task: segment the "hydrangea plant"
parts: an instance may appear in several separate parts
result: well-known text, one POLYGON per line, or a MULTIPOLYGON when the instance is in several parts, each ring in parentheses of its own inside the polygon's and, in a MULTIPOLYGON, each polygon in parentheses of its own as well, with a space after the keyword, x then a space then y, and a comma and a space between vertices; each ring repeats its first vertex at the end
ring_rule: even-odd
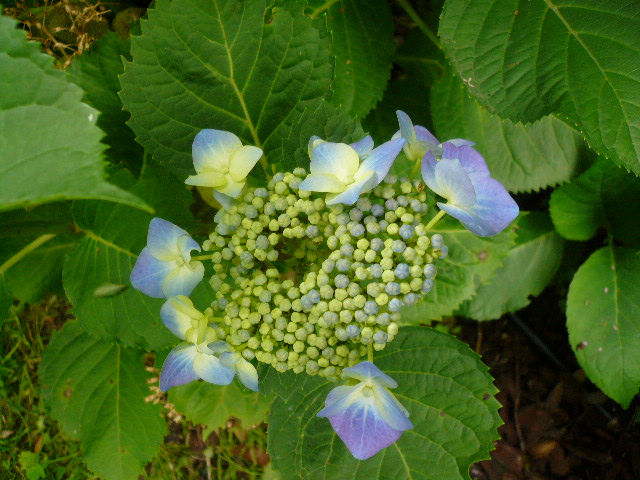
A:
POLYGON ((413 126, 405 112, 397 111, 401 135, 375 148, 370 135, 351 145, 326 141, 314 136, 309 141, 310 171, 300 168, 271 176, 266 187, 248 187, 245 179, 263 152, 255 147, 243 146, 231 132, 209 129, 197 133, 193 145, 194 168, 199 175, 187 177, 187 184, 213 187, 215 193, 232 197, 236 201, 223 203, 213 230, 201 247, 179 227, 158 218, 151 221, 147 245, 132 272, 132 284, 144 293, 173 292, 161 310, 162 323, 184 342, 173 349, 163 364, 160 380, 162 391, 199 379, 218 385, 229 385, 236 373, 245 386, 258 391, 258 375, 252 361, 269 365, 279 372, 318 375, 335 382, 348 381, 330 391, 318 416, 326 417, 355 458, 365 460, 396 441, 412 424, 407 410, 391 391, 398 383, 374 365, 374 352, 382 352, 398 335, 402 307, 415 305, 433 288, 437 275, 437 260, 448 255, 444 237, 430 232, 445 213, 449 213, 475 234, 485 236, 500 233, 519 215, 518 207, 506 190, 490 176, 483 158, 467 140, 439 143, 425 127, 413 126), (203 314, 194 308, 175 269, 192 269, 191 249, 208 252, 194 261, 211 260, 213 272, 209 282, 216 296, 203 314), (398 177, 388 172, 404 147, 408 159, 418 163, 423 178, 398 177), (426 187, 448 202, 437 202, 440 212, 430 215, 426 187), (153 259, 153 274, 147 274, 148 252, 155 253, 160 245, 170 245, 153 259))

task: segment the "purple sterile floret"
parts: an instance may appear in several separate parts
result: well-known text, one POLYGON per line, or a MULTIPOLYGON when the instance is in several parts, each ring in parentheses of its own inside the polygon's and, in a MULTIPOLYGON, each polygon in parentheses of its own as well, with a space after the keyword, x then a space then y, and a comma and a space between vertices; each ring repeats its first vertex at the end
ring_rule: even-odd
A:
POLYGON ((328 417, 333 428, 356 459, 365 460, 396 441, 404 431, 414 427, 408 418, 408 413, 388 389, 397 387, 396 382, 370 362, 362 362, 355 366, 347 368, 343 371, 345 377, 359 380, 357 384, 337 386, 328 394, 324 408, 317 415, 321 417, 328 417))
POLYGON ((442 158, 438 160, 431 151, 424 156, 422 163, 422 175, 427 186, 439 195, 447 199, 447 203, 437 202, 438 207, 457 219, 469 230, 478 236, 489 236, 494 235, 505 229, 519 214, 518 206, 501 183, 492 178, 483 157, 474 149, 467 145, 457 146, 447 141, 443 146, 442 158))

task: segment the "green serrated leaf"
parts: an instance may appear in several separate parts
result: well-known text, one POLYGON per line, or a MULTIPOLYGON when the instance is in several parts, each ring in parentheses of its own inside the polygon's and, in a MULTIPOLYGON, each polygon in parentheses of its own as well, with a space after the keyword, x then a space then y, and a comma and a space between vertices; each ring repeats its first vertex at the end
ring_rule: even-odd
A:
POLYGON ((224 426, 231 416, 241 420, 243 426, 247 428, 265 421, 271 402, 272 398, 263 394, 250 391, 242 388, 236 381, 225 387, 204 382, 192 382, 188 384, 172 388, 169 392, 169 401, 175 405, 177 411, 185 415, 187 419, 197 424, 201 424, 206 427, 203 433, 205 437, 210 432, 224 426))
POLYGON ((84 89, 84 101, 100 112, 96 125, 106 133, 103 143, 107 144, 109 148, 106 153, 111 162, 122 162, 138 171, 142 163, 143 149, 135 140, 135 136, 126 123, 130 117, 129 113, 123 110, 123 106, 118 94, 120 87, 118 76, 124 72, 123 57, 130 61, 130 40, 121 38, 117 34, 112 32, 97 41, 89 51, 78 57, 67 71, 69 80, 84 89))
POLYGON ((343 0, 332 5, 327 12, 327 26, 332 35, 331 52, 335 59, 335 65, 332 102, 359 117, 366 115, 382 97, 390 75, 391 57, 395 48, 394 29, 389 4, 384 0, 343 0))
POLYGON ((53 417, 59 421, 67 434, 80 440, 88 467, 106 480, 135 480, 142 472, 145 465, 157 452, 166 430, 166 424, 161 413, 161 406, 144 400, 150 393, 147 384, 148 375, 145 371, 142 359, 143 351, 125 347, 87 335, 80 327, 79 322, 67 322, 62 331, 53 335, 51 341, 45 350, 40 371, 42 393, 53 417))
MULTIPOLYGON (((146 349, 156 350, 176 343, 176 337, 162 325, 159 313, 164 300, 151 298, 132 288, 126 288, 116 295, 96 297, 94 292, 106 284, 117 285, 130 285, 130 275, 138 255, 145 245, 151 215, 134 209, 105 202, 91 202, 87 201, 74 204, 74 220, 86 236, 68 256, 63 269, 63 282, 67 295, 74 306, 74 311, 81 325, 88 333, 130 345, 140 346, 146 349)), ((154 207, 159 216, 184 228, 189 228, 194 221, 189 209, 192 197, 183 184, 160 166, 144 169, 142 179, 130 189, 154 207)), ((124 170, 116 180, 124 185, 133 181, 133 177, 124 170)), ((211 292, 208 284, 204 281, 195 293, 197 298, 200 292, 211 292)))
POLYGON ((640 231, 632 220, 640 209, 640 183, 635 176, 613 166, 605 159, 599 159, 589 170, 573 181, 555 190, 551 196, 550 209, 552 220, 558 232, 564 237, 571 240, 587 240, 593 237, 599 228, 605 227, 618 239, 629 244, 640 245, 640 231))
POLYGON ((393 58, 393 62, 402 69, 403 73, 389 82, 382 100, 377 106, 363 121, 366 129, 370 131, 376 140, 380 142, 387 141, 399 128, 396 111, 401 110, 407 113, 416 124, 431 129, 430 98, 425 92, 430 88, 434 81, 442 75, 444 59, 441 52, 435 48, 422 32, 417 29, 413 29, 398 48, 393 58))
POLYGON ((464 138, 476 142, 475 147, 484 157, 493 177, 500 181, 508 190, 515 192, 536 190, 567 181, 579 172, 579 151, 583 141, 582 136, 575 130, 554 116, 546 117, 532 124, 516 124, 510 120, 503 120, 488 111, 468 95, 467 90, 458 76, 449 73, 436 82, 431 91, 432 116, 438 138, 442 141, 453 138, 464 138))
POLYGON ((322 378, 292 373, 280 374, 270 371, 263 382, 266 390, 276 394, 269 418, 269 452, 275 467, 287 478, 308 480, 321 478, 360 479, 420 478, 438 480, 469 479, 469 465, 487 457, 498 437, 497 428, 502 422, 498 414, 499 404, 493 396, 497 391, 485 366, 468 346, 447 335, 431 329, 408 327, 401 330, 397 338, 375 358, 376 365, 397 381, 399 386, 393 392, 401 403, 408 409, 415 428, 405 432, 396 443, 365 462, 354 459, 332 429, 328 420, 315 416, 323 406, 328 392, 337 385, 322 378))
POLYGON ((468 231, 455 219, 447 216, 432 230, 432 234, 441 233, 450 252, 446 258, 436 261, 437 273, 433 289, 416 305, 402 308, 402 323, 407 324, 417 324, 434 320, 439 320, 455 311, 463 301, 470 299, 481 285, 491 280, 503 263, 515 241, 516 236, 513 226, 492 237, 479 237, 468 231))
MULTIPOLYGON (((270 163, 291 162, 290 157, 299 149, 306 150, 308 138, 301 144, 291 145, 289 139, 297 135, 304 113, 317 111, 329 90, 332 77, 332 63, 329 51, 328 35, 318 22, 303 15, 303 3, 295 1, 280 2, 265 15, 266 3, 262 1, 159 0, 142 23, 142 36, 132 38, 133 62, 125 64, 125 73, 121 78, 123 103, 132 115, 131 126, 142 145, 164 164, 183 175, 192 174, 191 144, 196 133, 202 128, 215 128, 234 132, 245 143, 256 145, 263 149, 270 163)), ((323 121, 338 113, 335 109, 323 110, 327 115, 323 121)))
POLYGON ((521 216, 518 227, 516 243, 504 260, 504 264, 496 273, 493 281, 480 286, 473 298, 462 305, 457 313, 478 320, 492 320, 501 317, 504 313, 516 311, 530 304, 530 296, 538 296, 550 282, 561 263, 564 249, 564 240, 556 232, 547 214, 540 212, 532 212, 521 216))
POLYGON ((502 116, 517 121, 534 121, 550 113, 561 113, 571 118, 585 134, 587 140, 596 150, 636 173, 640 172, 640 4, 634 0, 499 0, 491 2, 470 2, 466 0, 446 0, 439 30, 445 52, 472 93, 481 103, 502 116))
POLYGON ((617 247, 609 245, 593 253, 576 273, 569 288, 567 303, 567 326, 571 345, 581 366, 587 375, 603 392, 626 408, 640 389, 640 281, 640 250, 617 247))
POLYGON ((7 17, 0 17, 0 90, 11 93, 0 98, 0 210, 9 210, 37 204, 68 199, 94 198, 122 203, 148 210, 148 206, 135 196, 112 185, 104 179, 102 154, 105 146, 100 143, 103 134, 96 125, 97 111, 81 102, 83 91, 66 80, 64 73, 53 68, 51 57, 41 52, 38 44, 25 41, 25 32, 16 28, 16 21, 7 17))

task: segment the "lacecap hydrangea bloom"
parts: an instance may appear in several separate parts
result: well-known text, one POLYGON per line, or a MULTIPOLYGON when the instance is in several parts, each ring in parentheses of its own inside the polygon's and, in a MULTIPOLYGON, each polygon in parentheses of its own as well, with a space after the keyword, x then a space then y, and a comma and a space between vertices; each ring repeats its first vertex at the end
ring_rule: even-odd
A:
POLYGON ((148 243, 131 275, 134 286, 149 295, 169 298, 160 311, 164 325, 183 341, 167 356, 160 377, 162 391, 198 379, 221 385, 229 384, 236 376, 245 387, 258 391, 258 374, 253 362, 262 362, 277 370, 321 376, 333 381, 347 380, 332 390, 318 415, 326 417, 352 454, 359 459, 367 459, 397 440, 403 432, 413 427, 406 410, 390 392, 398 384, 374 365, 375 353, 383 350, 397 335, 403 307, 417 304, 433 288, 437 273, 436 262, 448 254, 442 235, 430 231, 445 213, 451 214, 477 235, 492 235, 505 228, 517 214, 517 207, 504 188, 490 177, 483 159, 465 139, 440 143, 426 128, 413 124, 405 113, 398 111, 400 130, 393 139, 375 148, 370 136, 352 144, 329 142, 313 136, 309 142, 310 172, 298 167, 292 172, 276 173, 262 186, 247 185, 247 176, 262 154, 260 148, 244 146, 234 134, 217 130, 204 130, 195 137, 193 148, 195 175, 188 178, 187 184, 212 187, 222 205, 208 238, 202 244, 203 253, 194 260, 189 253, 201 248, 184 230, 158 218, 151 222, 148 243), (213 273, 208 281, 213 291, 211 304, 200 312, 187 296, 202 277, 204 259, 210 260, 213 273), (423 178, 398 177, 389 171, 404 148, 404 157, 422 169, 423 178), (425 187, 448 200, 436 215, 430 214, 425 187))

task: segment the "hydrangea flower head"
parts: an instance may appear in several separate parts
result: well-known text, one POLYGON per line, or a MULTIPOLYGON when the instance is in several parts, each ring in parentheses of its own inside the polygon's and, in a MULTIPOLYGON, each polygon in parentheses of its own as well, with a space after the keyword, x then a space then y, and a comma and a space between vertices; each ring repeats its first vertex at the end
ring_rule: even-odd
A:
POLYGON ((175 386, 185 384, 200 378, 210 383, 221 385, 227 385, 231 383, 235 375, 234 370, 224 365, 216 354, 226 350, 228 346, 225 342, 219 341, 215 330, 209 323, 209 318, 197 310, 187 297, 179 295, 168 299, 161 309, 161 317, 165 325, 177 336, 185 341, 174 348, 167 357, 163 365, 160 377, 160 387, 162 391, 166 391, 175 386))
MULTIPOLYGON (((192 151, 194 165, 197 175, 188 177, 184 183, 190 185, 208 187, 213 187, 215 192, 233 198, 238 198, 246 182, 246 177, 264 153, 260 148, 253 146, 243 146, 239 138, 232 133, 213 129, 204 129, 197 134, 193 142, 192 151)), ((223 207, 227 199, 214 194, 223 207)))
POLYGON ((372 137, 368 136, 358 142, 350 145, 342 143, 325 142, 316 137, 312 137, 309 148, 311 157, 310 173, 300 185, 300 190, 318 192, 325 192, 329 194, 326 201, 327 205, 341 204, 352 205, 357 201, 361 194, 370 191, 384 179, 405 142, 402 138, 392 140, 381 145, 374 149, 372 137))
MULTIPOLYGON (((414 126, 410 118, 405 112, 399 110, 396 112, 400 128, 392 138, 404 138, 406 142, 403 148, 406 156, 410 161, 414 161, 422 159, 427 152, 434 151, 436 156, 442 155, 442 146, 436 137, 432 134, 426 128, 419 125, 414 126)), ((475 144, 470 141, 462 139, 453 139, 448 142, 458 146, 467 145, 471 146, 475 144)))
POLYGON ((337 387, 330 392, 325 403, 325 407, 317 415, 321 417, 328 417, 334 429, 356 459, 365 460, 396 441, 404 431, 414 427, 408 418, 408 412, 388 389, 397 387, 397 383, 392 378, 385 374, 372 363, 366 361, 343 370, 343 375, 350 379, 350 384, 337 387))
POLYGON ((139 255, 130 277, 132 285, 138 290, 154 298, 166 298, 177 295, 189 295, 204 276, 204 266, 200 261, 191 261, 191 253, 194 249, 199 252, 201 248, 189 235, 185 230, 161 218, 153 218, 150 223, 147 240, 147 245, 139 255))
POLYGON ((519 214, 518 206, 501 183, 491 177, 483 157, 474 149, 468 145, 459 146, 446 142, 442 147, 442 158, 438 160, 431 151, 426 154, 422 163, 422 175, 427 186, 437 194, 447 199, 447 203, 437 203, 438 207, 460 221, 468 230, 479 236, 489 236, 497 234, 508 226, 519 214))

